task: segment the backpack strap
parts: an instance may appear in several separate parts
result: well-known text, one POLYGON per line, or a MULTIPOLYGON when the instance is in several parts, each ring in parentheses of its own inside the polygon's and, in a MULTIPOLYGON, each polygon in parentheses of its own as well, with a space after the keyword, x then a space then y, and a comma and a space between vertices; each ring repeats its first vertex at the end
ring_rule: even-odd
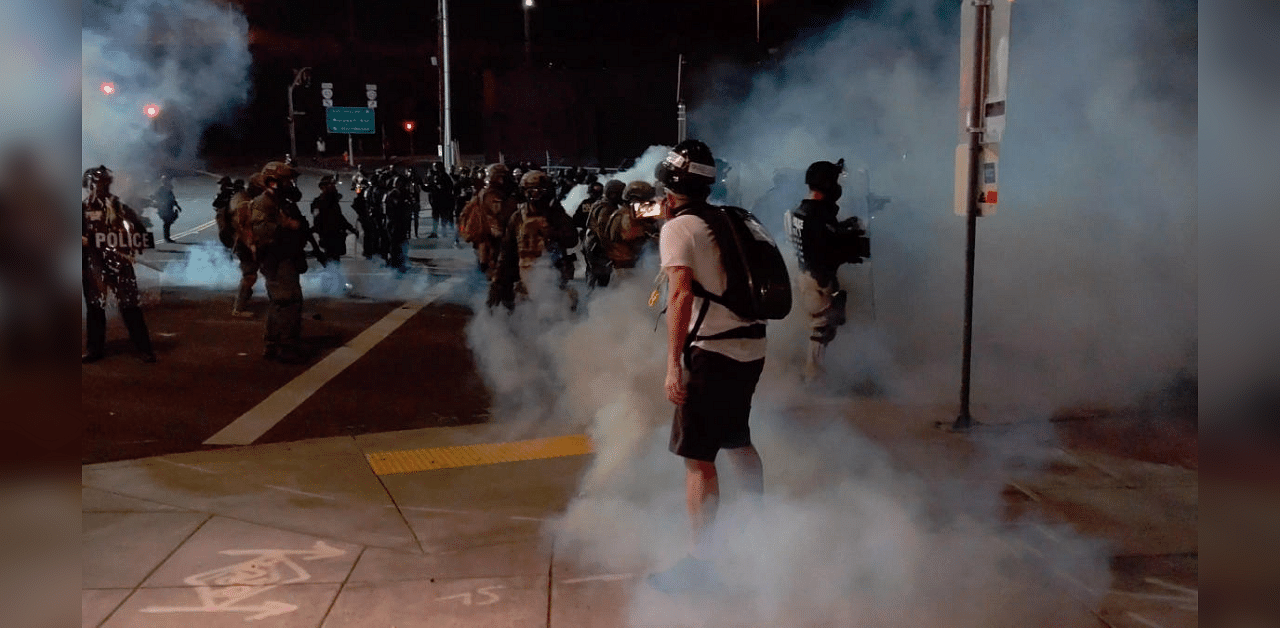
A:
POLYGON ((686 369, 691 367, 691 353, 693 343, 697 341, 736 339, 761 339, 766 337, 766 324, 758 323, 736 327, 719 333, 704 336, 697 334, 709 310, 710 304, 714 301, 723 305, 719 297, 706 290, 696 279, 692 284, 694 296, 702 297, 703 301, 694 324, 686 337, 683 352, 686 369))

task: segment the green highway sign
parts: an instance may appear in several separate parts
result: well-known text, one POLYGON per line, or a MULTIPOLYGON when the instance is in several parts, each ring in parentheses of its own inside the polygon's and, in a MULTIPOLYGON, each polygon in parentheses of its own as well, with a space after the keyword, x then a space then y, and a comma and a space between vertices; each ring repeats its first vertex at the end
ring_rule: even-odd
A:
POLYGON ((351 134, 375 134, 375 109, 359 107, 327 107, 326 112, 327 129, 330 133, 351 134))

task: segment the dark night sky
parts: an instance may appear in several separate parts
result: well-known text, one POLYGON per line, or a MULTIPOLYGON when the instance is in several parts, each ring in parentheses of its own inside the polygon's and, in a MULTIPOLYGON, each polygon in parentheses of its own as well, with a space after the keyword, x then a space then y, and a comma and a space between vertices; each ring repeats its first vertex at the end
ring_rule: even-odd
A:
MULTIPOLYGON (((716 62, 768 63, 770 48, 781 49, 798 36, 824 28, 851 10, 874 12, 875 1, 766 0, 762 3, 761 44, 755 43, 755 3, 750 0, 539 0, 531 15, 533 68, 524 65, 523 11, 520 0, 452 0, 449 7, 454 104, 454 131, 464 153, 524 159, 546 154, 570 163, 612 164, 653 144, 674 141, 675 72, 679 53, 686 54, 686 100, 696 106, 698 74, 716 62)), ((385 122, 392 153, 406 151, 408 140, 398 125, 408 118, 419 122, 419 153, 430 151, 438 126, 438 78, 430 58, 437 53, 436 1, 363 0, 234 0, 248 17, 254 69, 250 102, 232 118, 206 135, 206 153, 279 153, 280 121, 292 67, 312 66, 314 83, 295 92, 301 110, 308 112, 299 123, 299 152, 307 156, 324 119, 318 96, 319 82, 335 83, 335 105, 359 106, 363 84, 378 83, 380 123, 385 122)), ((378 142, 367 136, 359 152, 375 152, 378 142)))

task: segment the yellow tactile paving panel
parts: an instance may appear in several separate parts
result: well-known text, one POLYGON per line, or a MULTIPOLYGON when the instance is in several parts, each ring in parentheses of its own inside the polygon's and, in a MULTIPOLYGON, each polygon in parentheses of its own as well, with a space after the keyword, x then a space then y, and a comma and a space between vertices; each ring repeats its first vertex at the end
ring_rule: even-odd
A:
POLYGON ((510 462, 562 457, 588 454, 592 451, 590 441, 586 435, 571 435, 556 437, 501 443, 451 446, 434 448, 370 453, 365 455, 376 476, 510 462))

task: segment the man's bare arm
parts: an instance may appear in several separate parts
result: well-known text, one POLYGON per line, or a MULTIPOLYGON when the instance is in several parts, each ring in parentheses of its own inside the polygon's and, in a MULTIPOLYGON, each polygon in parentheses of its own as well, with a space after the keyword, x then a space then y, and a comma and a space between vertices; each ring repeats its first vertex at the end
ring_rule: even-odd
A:
POLYGON ((668 355, 665 385, 668 399, 677 406, 683 404, 686 393, 683 377, 683 352, 692 315, 693 291, 693 274, 690 268, 681 266, 665 268, 668 278, 668 306, 667 310, 668 332, 668 355))

